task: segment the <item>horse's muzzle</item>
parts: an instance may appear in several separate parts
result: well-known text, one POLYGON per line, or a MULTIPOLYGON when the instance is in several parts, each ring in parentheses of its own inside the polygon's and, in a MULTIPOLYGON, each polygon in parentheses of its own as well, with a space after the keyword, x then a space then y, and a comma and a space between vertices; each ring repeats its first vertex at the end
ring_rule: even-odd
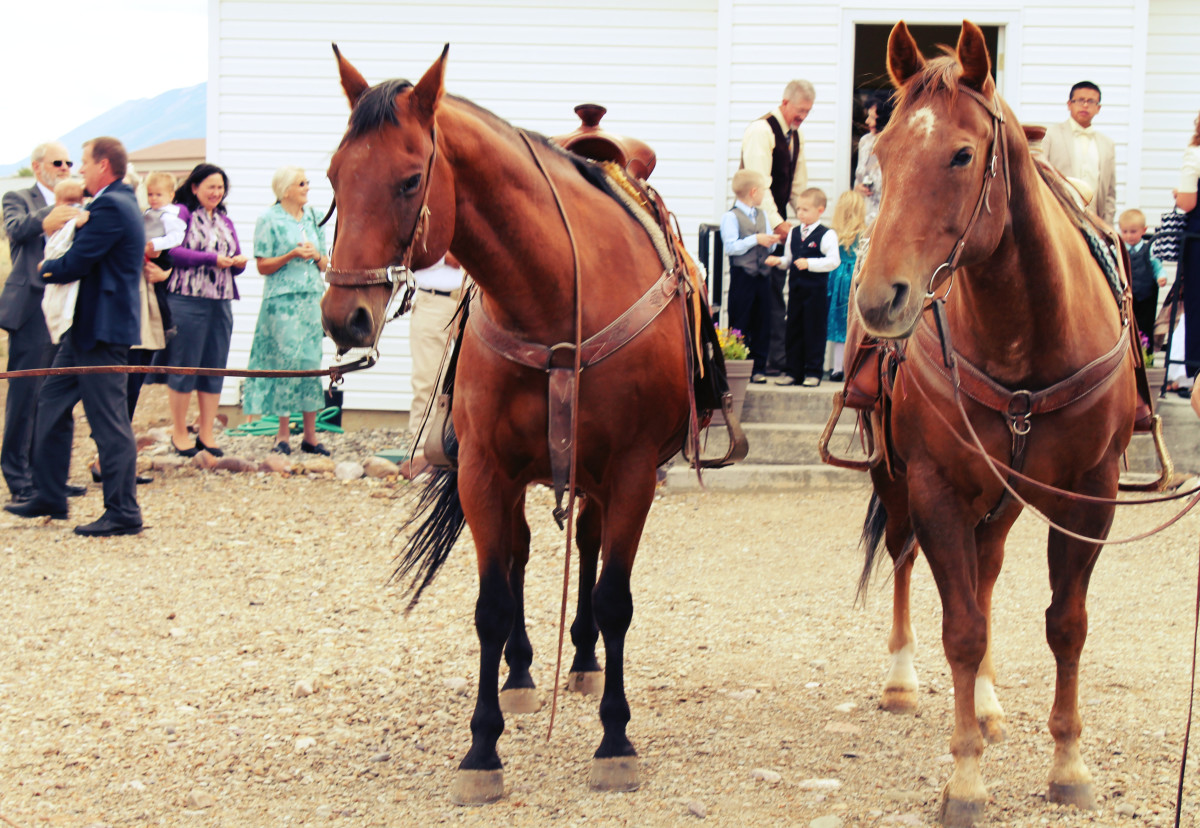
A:
POLYGON ((327 316, 324 317, 324 326, 327 333, 340 350, 344 351, 355 347, 369 347, 374 344, 375 325, 371 312, 366 307, 358 306, 340 319, 331 319, 327 316))
POLYGON ((910 335, 920 314, 922 305, 920 298, 906 279, 892 282, 884 281, 877 285, 859 284, 855 297, 860 317, 868 333, 874 337, 897 339, 910 335))

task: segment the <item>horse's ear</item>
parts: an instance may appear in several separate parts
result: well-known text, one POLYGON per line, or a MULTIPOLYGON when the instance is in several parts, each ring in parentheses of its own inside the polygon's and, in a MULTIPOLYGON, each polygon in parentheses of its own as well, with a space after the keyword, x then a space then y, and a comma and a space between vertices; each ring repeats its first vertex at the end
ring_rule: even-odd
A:
POLYGON ((341 53, 336 43, 332 43, 332 47, 338 63, 341 82, 344 91, 352 108, 363 93, 369 88, 369 84, 357 69, 353 67, 341 53))
POLYGON ((431 119, 444 92, 444 85, 445 65, 449 47, 447 43, 438 59, 431 66, 415 86, 413 96, 419 114, 425 120, 431 119))
POLYGON ((958 60, 963 69, 962 82, 979 92, 983 92, 985 84, 990 77, 991 64, 982 30, 970 21, 964 20, 957 48, 958 60))
POLYGON ((919 72, 925 65, 925 61, 916 42, 906 24, 901 20, 895 26, 889 36, 887 66, 893 85, 899 88, 911 77, 919 72))

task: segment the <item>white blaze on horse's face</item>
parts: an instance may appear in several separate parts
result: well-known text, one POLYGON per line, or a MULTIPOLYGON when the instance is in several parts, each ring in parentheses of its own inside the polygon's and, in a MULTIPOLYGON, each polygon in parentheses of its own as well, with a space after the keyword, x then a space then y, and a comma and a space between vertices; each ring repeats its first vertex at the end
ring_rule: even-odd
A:
POLYGON ((908 125, 916 131, 922 131, 926 141, 933 135, 937 122, 937 118, 931 107, 924 106, 912 113, 908 120, 908 125))

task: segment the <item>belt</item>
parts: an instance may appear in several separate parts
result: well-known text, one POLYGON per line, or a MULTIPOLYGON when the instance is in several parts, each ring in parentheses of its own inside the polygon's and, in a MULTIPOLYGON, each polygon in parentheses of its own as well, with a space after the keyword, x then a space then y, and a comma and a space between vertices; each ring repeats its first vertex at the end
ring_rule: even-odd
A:
POLYGON ((458 300, 461 294, 461 289, 447 290, 424 288, 419 287, 417 290, 437 296, 446 297, 458 300))

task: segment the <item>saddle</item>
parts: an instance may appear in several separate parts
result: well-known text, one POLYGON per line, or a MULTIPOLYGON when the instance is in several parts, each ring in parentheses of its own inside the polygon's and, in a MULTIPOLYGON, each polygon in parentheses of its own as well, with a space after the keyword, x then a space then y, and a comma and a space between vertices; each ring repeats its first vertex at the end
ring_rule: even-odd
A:
MULTIPOLYGON (((692 391, 688 427, 683 451, 698 469, 719 467, 743 460, 749 445, 732 408, 725 368, 698 268, 685 249, 670 214, 658 193, 643 182, 636 181, 616 162, 597 164, 578 158, 576 164, 590 181, 616 199, 644 227, 665 267, 662 276, 627 311, 580 346, 581 370, 602 361, 634 338, 670 305, 680 303, 685 321, 692 391), (730 440, 728 450, 722 457, 698 459, 698 433, 717 409, 724 411, 730 440)), ((485 345, 512 362, 550 374, 549 446, 556 496, 565 490, 570 453, 571 389, 575 379, 573 342, 551 347, 517 338, 490 319, 471 291, 460 304, 449 343, 452 350, 424 449, 426 460, 436 467, 453 468, 457 461, 457 441, 452 422, 452 395, 461 340, 469 326, 485 345)), ((680 450, 677 445, 663 460, 680 450)))

